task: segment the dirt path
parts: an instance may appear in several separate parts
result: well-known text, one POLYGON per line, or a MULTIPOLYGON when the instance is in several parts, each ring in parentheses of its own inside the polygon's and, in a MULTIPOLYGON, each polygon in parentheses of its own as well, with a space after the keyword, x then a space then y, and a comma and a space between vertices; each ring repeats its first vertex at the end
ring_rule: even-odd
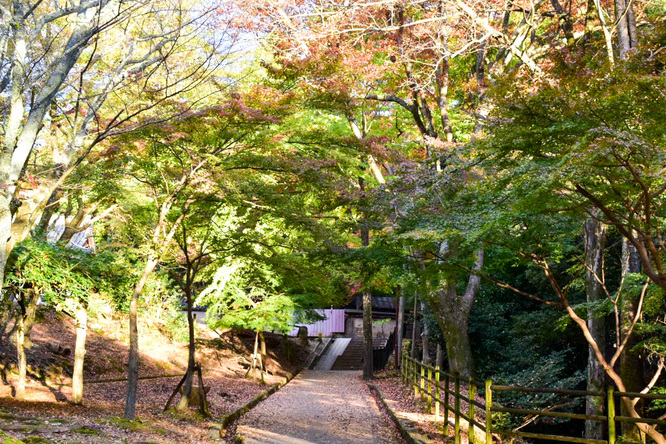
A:
POLYGON ((379 410, 358 371, 305 371, 286 386, 263 402, 240 420, 237 427, 237 434, 242 437, 244 443, 301 444, 324 444, 328 443, 343 444, 397 444, 402 442, 396 437, 379 410))

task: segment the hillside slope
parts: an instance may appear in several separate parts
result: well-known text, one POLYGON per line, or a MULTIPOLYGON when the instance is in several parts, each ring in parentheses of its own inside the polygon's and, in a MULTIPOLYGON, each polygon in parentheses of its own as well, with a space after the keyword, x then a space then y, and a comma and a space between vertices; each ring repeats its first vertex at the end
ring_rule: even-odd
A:
MULTIPOLYGON (((71 371, 73 367, 74 322, 65 315, 47 311, 31 333, 33 347, 28 351, 29 379, 25 401, 19 402, 11 397, 16 383, 15 364, 15 348, 9 342, 0 343, 0 360, 3 383, 0 387, 0 430, 18 439, 42 437, 49 442, 161 442, 205 442, 211 419, 201 419, 192 408, 186 416, 161 411, 185 370, 187 361, 187 343, 169 340, 161 324, 140 325, 140 340, 141 368, 138 397, 137 416, 142 420, 134 422, 121 421, 126 385, 125 376, 128 354, 126 321, 108 316, 95 319, 91 324, 88 335, 85 374, 84 406, 75 406, 68 403, 71 393, 71 371)), ((211 387, 208 398, 213 419, 231 411, 248 401, 267 387, 258 381, 245 377, 255 335, 250 332, 228 330, 219 335, 199 323, 197 338, 197 360, 202 363, 205 385, 211 387)), ((287 360, 281 338, 276 335, 267 335, 268 355, 266 385, 281 381, 287 373, 295 371, 306 357, 307 352, 292 342, 294 361, 287 360)))

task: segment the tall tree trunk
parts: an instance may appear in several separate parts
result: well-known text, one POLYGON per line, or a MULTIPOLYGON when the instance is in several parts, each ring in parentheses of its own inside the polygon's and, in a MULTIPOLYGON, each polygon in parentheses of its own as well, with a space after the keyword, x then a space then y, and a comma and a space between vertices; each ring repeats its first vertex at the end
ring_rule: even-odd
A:
POLYGON ((72 404, 82 404, 83 400, 84 381, 83 377, 84 361, 86 350, 85 348, 87 332, 87 307, 82 303, 76 310, 75 314, 76 330, 76 339, 75 346, 74 363, 72 381, 72 404))
MULTIPOLYGON (((620 358, 620 374, 626 386, 628 392, 640 392, 645 386, 645 382, 643 376, 643 364, 639 355, 631 350, 640 342, 634 333, 629 339, 620 358)), ((627 335, 637 311, 635 296, 626 293, 621 296, 621 318, 620 336, 622 341, 627 335)), ((623 239, 622 250, 622 274, 625 276, 630 273, 640 273, 641 269, 637 251, 626 239, 623 239)), ((634 425, 622 422, 621 432, 630 440, 641 440, 640 432, 634 425)), ((623 416, 627 414, 626 409, 623 404, 621 411, 623 416)), ((636 408, 640 414, 641 405, 636 405, 636 408)))
POLYGON ((370 292, 363 292, 363 325, 364 347, 363 379, 366 380, 372 379, 373 375, 373 344, 372 321, 372 297, 370 292))
MULTIPOLYGON (((190 397, 192 392, 192 382, 194 377, 195 367, 195 338, 193 308, 190 277, 188 271, 187 281, 185 284, 185 289, 187 308, 188 332, 189 339, 188 346, 188 359, 187 376, 181 398, 176 408, 177 411, 182 412, 186 411, 189 404, 190 397)), ((199 390, 203 390, 202 386, 199 390)))
POLYGON ((186 185, 189 176, 185 176, 160 207, 158 221, 153 231, 152 246, 154 254, 148 258, 143 272, 134 289, 130 305, 129 322, 129 335, 130 345, 128 363, 128 380, 124 413, 124 419, 135 419, 136 405, 136 397, 138 385, 139 364, 138 331, 138 301, 146 282, 159 262, 159 257, 172 240, 189 207, 190 201, 186 201, 181 213, 173 223, 168 233, 159 243, 160 237, 165 226, 167 216, 175 199, 186 185))
POLYGON ((16 391, 16 399, 23 400, 25 396, 25 390, 27 374, 27 362, 25 350, 25 326, 23 316, 19 316, 18 321, 18 327, 16 333, 16 343, 18 367, 18 379, 16 391))
POLYGON ((410 352, 410 356, 412 359, 416 359, 417 351, 417 337, 419 336, 418 332, 419 328, 418 317, 418 296, 416 292, 414 295, 413 322, 411 347, 410 352))
MULTIPOLYGON (((599 222, 591 218, 584 224, 585 254, 586 276, 585 281, 587 298, 587 302, 591 304, 605 299, 602 286, 603 278, 603 255, 606 237, 606 227, 599 222)), ((605 387, 605 372, 601 364, 596 358, 591 347, 589 348, 587 371, 587 390, 603 392, 605 387)), ((605 316, 596 314, 594 308, 588 308, 587 323, 590 333, 601 349, 605 350, 606 336, 605 316)), ((604 398, 591 396, 586 398, 586 415, 604 415, 604 398)), ((604 426, 600 421, 585 421, 585 438, 590 439, 603 439, 604 426)))
POLYGON ((469 327, 469 315, 471 311, 457 309, 454 311, 442 311, 438 317, 443 320, 440 325, 445 341, 449 370, 465 378, 471 377, 474 373, 474 368, 468 329, 469 327))
POLYGON ((401 288, 401 292, 399 297, 398 308, 398 315, 396 321, 396 335, 397 353, 398 363, 396 366, 397 368, 400 364, 401 360, 403 351, 403 337, 405 306, 405 301, 404 290, 405 289, 401 288))
POLYGON ((16 343, 17 351, 18 371, 19 375, 16 392, 16 398, 20 400, 24 399, 27 376, 27 365, 26 348, 30 348, 32 345, 30 338, 30 333, 34 324, 39 296, 33 289, 27 289, 20 295, 19 304, 19 311, 17 315, 16 343))
POLYGON ((148 278, 156 266, 158 262, 157 258, 149 258, 146 263, 143 274, 137 283, 134 289, 130 305, 129 320, 129 328, 130 344, 128 364, 128 380, 124 413, 124 419, 135 419, 136 409, 136 397, 138 385, 139 367, 138 325, 138 303, 139 297, 148 278))
MULTIPOLYGON (((430 356, 429 341, 429 328, 427 322, 423 322, 423 326, 421 335, 422 343, 422 362, 426 364, 430 364, 431 362, 430 356)), ((421 310, 424 314, 426 309, 425 302, 421 301, 421 310)))
POLYGON ((619 50, 619 59, 625 59, 627 55, 637 44, 637 32, 635 18, 633 8, 633 0, 615 0, 615 16, 617 24, 617 35, 619 50))
POLYGON ((459 295, 456 288, 457 284, 455 277, 444 280, 442 287, 431 294, 429 298, 429 302, 444 336, 449 366, 449 370, 465 378, 473 376, 474 372, 473 359, 469 337, 469 317, 478 291, 481 277, 474 273, 482 270, 484 259, 484 250, 477 250, 476 255, 476 260, 464 294, 459 295))
MULTIPOLYGON (((373 376, 373 337, 372 326, 373 322, 372 315, 372 294, 366 291, 363 294, 363 326, 364 348, 364 355, 363 376, 364 380, 370 380, 373 376)), ((370 242, 370 232, 365 215, 360 228, 361 242, 362 247, 368 247, 370 242)), ((359 184, 361 192, 361 201, 365 200, 365 183, 363 178, 359 178, 359 184)))
POLYGON ((436 359, 435 364, 437 368, 443 369, 444 359, 444 351, 441 343, 439 342, 437 343, 436 354, 436 359))

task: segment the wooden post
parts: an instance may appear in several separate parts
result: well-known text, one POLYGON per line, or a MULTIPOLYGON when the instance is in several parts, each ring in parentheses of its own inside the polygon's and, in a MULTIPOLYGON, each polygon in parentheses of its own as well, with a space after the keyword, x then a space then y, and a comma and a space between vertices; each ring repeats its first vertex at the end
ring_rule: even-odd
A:
POLYGON ((420 398, 422 402, 424 400, 425 392, 425 365, 422 361, 419 365, 420 365, 420 381, 419 385, 420 389, 420 398))
POLYGON ((417 366, 417 362, 413 357, 412 359, 412 372, 413 370, 412 377, 412 384, 414 389, 415 397, 418 396, 418 377, 417 366))
POLYGON ((440 420, 440 368, 438 365, 435 369, 435 420, 438 421, 440 420))
POLYGON ((459 417, 460 409, 460 380, 457 372, 454 376, 454 439, 454 444, 460 444, 460 415, 459 417))
POLYGON ((432 369, 429 365, 428 367, 427 376, 427 405, 428 413, 432 413, 432 369))
POLYGON ((413 361, 413 372, 414 370, 413 377, 414 395, 415 397, 419 396, 419 382, 418 377, 417 362, 414 358, 413 361))
POLYGON ((615 412, 614 391, 614 387, 609 387, 607 393, 607 399, 608 407, 607 411, 608 433, 608 444, 616 444, 616 431, 615 412))
POLYGON ((473 402, 476 394, 476 387, 473 382, 473 379, 470 377, 468 381, 468 396, 469 400, 468 405, 468 416, 469 420, 468 429, 468 436, 470 444, 475 444, 474 425, 473 423, 474 419, 474 406, 473 402))
POLYGON ((485 398, 486 404, 485 411, 486 433, 486 444, 492 444, 492 380, 485 380, 485 398))

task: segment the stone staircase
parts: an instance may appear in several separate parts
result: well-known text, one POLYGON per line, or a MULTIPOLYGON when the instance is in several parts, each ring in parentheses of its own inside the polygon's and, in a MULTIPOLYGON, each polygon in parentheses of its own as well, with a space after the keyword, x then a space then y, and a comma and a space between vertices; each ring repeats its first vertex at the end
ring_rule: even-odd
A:
POLYGON ((330 370, 362 370, 363 344, 363 338, 355 338, 350 341, 345 350, 336 360, 330 370))

